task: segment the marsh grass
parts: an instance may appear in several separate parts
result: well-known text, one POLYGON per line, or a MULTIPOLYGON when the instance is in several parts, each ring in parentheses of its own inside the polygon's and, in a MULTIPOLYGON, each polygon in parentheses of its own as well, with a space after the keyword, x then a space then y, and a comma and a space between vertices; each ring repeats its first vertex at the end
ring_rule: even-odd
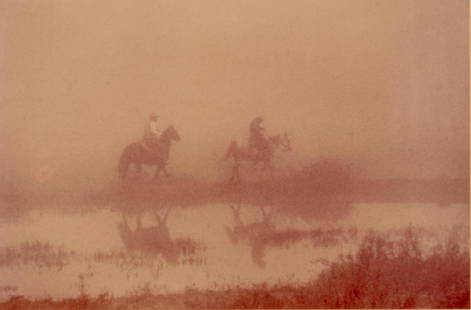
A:
POLYGON ((106 293, 95 297, 89 297, 83 293, 77 298, 54 301, 50 299, 32 301, 20 296, 14 296, 0 305, 0 309, 107 309, 224 308, 469 308, 469 249, 467 244, 466 229, 462 228, 453 229, 446 239, 425 247, 425 234, 419 229, 409 228, 393 233, 379 233, 371 230, 363 237, 356 252, 341 256, 336 260, 328 263, 326 269, 316 278, 306 284, 295 284, 270 286, 263 284, 246 287, 217 288, 210 290, 189 289, 179 294, 155 295, 146 285, 128 296, 115 298, 106 293))
POLYGON ((57 247, 45 242, 35 241, 22 242, 18 247, 6 247, 0 248, 0 268, 4 268, 13 266, 33 264, 40 268, 56 268, 61 271, 65 265, 69 263, 72 258, 78 254, 72 251, 67 251, 62 247, 57 247))
POLYGON ((454 233, 445 241, 434 245, 428 253, 424 251, 421 241, 420 233, 410 227, 401 232, 399 238, 395 239, 388 235, 375 232, 368 233, 364 238, 356 254, 343 256, 320 275, 318 279, 314 281, 305 288, 306 305, 324 308, 411 308, 422 307, 445 308, 461 308, 469 306, 469 251, 467 247, 459 244, 454 233))

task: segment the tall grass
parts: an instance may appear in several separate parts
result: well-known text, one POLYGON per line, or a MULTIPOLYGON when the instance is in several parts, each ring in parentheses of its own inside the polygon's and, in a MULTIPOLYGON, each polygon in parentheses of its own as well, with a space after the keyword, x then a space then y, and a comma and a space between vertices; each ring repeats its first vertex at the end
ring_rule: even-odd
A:
POLYGON ((409 228, 402 232, 400 238, 395 240, 390 237, 371 231, 364 239, 357 253, 341 257, 338 262, 334 263, 306 288, 307 304, 318 307, 327 308, 409 308, 422 307, 445 308, 460 308, 469 307, 469 252, 467 247, 460 245, 455 235, 451 234, 446 242, 436 244, 429 253, 425 253, 421 240, 419 232, 409 228))
POLYGON ((467 229, 453 230, 446 239, 427 247, 424 232, 418 229, 408 228, 395 233, 380 233, 372 231, 364 236, 358 249, 355 253, 339 257, 336 261, 330 263, 324 272, 307 284, 277 286, 257 285, 247 288, 236 287, 211 290, 201 290, 189 289, 180 294, 153 295, 149 289, 144 288, 131 296, 115 298, 106 294, 93 298, 82 294, 77 298, 55 301, 50 299, 31 301, 19 296, 14 296, 0 304, 0 309, 120 309, 173 308, 332 308, 469 308, 469 255, 467 229))
POLYGON ((337 261, 331 263, 327 269, 309 283, 297 286, 282 286, 274 287, 256 286, 246 289, 236 288, 221 292, 200 292, 196 291, 183 295, 187 306, 193 308, 425 308, 469 308, 469 253, 467 242, 463 243, 455 231, 451 233, 447 240, 437 243, 429 249, 424 246, 424 235, 419 229, 407 228, 396 234, 383 234, 371 231, 363 239, 356 253, 339 257, 337 261))

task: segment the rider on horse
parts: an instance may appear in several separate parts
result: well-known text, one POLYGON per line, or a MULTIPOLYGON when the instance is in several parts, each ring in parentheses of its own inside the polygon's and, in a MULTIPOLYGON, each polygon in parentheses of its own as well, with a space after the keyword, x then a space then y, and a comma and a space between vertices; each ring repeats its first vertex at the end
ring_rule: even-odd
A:
POLYGON ((249 150, 253 150, 257 152, 259 152, 264 151, 267 147, 267 140, 264 135, 264 131, 265 129, 260 124, 264 121, 263 117, 257 117, 252 121, 250 125, 250 129, 249 144, 248 143, 249 150))
POLYGON ((157 125, 158 115, 155 113, 151 113, 147 122, 144 129, 144 135, 141 143, 144 149, 148 151, 151 151, 155 149, 158 143, 160 135, 160 131, 157 125))

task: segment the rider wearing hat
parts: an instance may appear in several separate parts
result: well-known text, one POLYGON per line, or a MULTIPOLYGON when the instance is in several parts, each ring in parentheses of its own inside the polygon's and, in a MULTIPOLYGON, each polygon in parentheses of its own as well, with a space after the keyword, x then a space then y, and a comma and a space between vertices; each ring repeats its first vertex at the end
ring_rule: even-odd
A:
POLYGON ((142 141, 142 146, 149 151, 154 148, 157 144, 160 136, 160 131, 157 124, 158 116, 156 113, 151 113, 147 122, 144 128, 144 135, 142 141))
POLYGON ((266 141, 265 137, 263 133, 265 129, 260 125, 264 121, 263 117, 258 116, 260 117, 255 118, 250 124, 249 148, 250 150, 254 149, 258 151, 261 151, 265 149, 266 145, 266 141))

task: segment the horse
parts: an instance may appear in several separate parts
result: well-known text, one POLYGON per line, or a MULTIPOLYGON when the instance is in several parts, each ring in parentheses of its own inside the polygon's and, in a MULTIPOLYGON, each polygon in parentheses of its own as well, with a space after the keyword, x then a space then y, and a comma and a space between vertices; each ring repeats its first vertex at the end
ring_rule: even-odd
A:
POLYGON ((256 151, 251 150, 247 147, 239 146, 235 140, 230 143, 225 154, 224 159, 225 160, 232 158, 234 162, 230 182, 240 182, 240 161, 250 161, 257 165, 261 162, 263 164, 262 168, 262 172, 268 170, 273 175, 274 170, 273 161, 274 154, 276 149, 281 146, 284 151, 291 151, 291 145, 286 132, 281 136, 277 135, 267 138, 264 149, 256 151))
POLYGON ((163 132, 158 140, 155 150, 145 150, 141 143, 142 142, 134 142, 127 145, 123 150, 119 161, 118 170, 120 178, 123 179, 126 177, 129 165, 133 163, 136 167, 137 172, 140 173, 143 165, 148 165, 157 166, 154 176, 154 179, 158 177, 162 170, 168 178, 169 174, 166 169, 166 165, 168 160, 172 141, 179 141, 180 137, 175 128, 171 125, 163 132))
POLYGON ((169 230, 167 223, 167 219, 170 212, 170 206, 163 215, 159 214, 156 210, 154 214, 158 224, 146 227, 142 226, 141 215, 139 214, 136 220, 135 230, 131 229, 124 214, 122 216, 122 222, 118 224, 118 231, 124 246, 127 250, 140 252, 146 254, 160 254, 164 260, 171 264, 176 264, 180 262, 182 257, 184 261, 196 261, 197 257, 202 249, 199 243, 190 238, 180 238, 172 239, 169 230))

